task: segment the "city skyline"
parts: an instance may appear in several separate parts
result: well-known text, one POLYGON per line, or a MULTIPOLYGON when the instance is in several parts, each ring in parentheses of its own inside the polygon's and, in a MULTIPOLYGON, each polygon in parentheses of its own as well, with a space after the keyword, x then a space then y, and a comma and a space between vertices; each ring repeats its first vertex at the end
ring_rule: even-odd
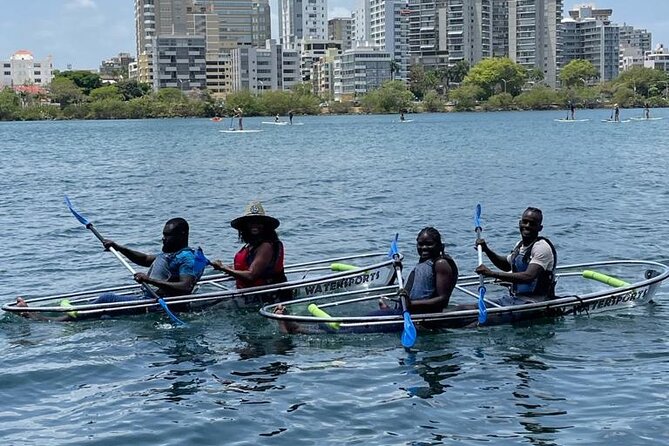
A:
MULTIPOLYGON (((0 60, 6 60, 18 50, 30 50, 38 61, 52 55, 55 68, 63 70, 71 64, 72 69, 97 69, 102 61, 125 51, 136 57, 134 13, 134 0, 68 0, 60 2, 45 2, 41 0, 24 0, 3 11, 0 23, 0 60)), ((612 19, 614 23, 631 25, 637 28, 645 28, 653 34, 653 47, 660 43, 669 44, 669 3, 665 0, 646 0, 632 3, 626 0, 612 0, 591 2, 566 0, 564 4, 565 13, 576 5, 593 2, 597 7, 613 9, 612 19)), ((358 5, 358 0, 328 0, 328 18, 347 16, 358 5)), ((278 0, 270 0, 272 15, 272 36, 278 38, 277 13, 278 0)))

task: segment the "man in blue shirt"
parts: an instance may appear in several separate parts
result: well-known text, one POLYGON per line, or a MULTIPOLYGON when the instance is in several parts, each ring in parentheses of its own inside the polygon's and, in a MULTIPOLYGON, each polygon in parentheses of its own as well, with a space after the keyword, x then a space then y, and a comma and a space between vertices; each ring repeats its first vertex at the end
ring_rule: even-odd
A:
MULTIPOLYGON (((104 249, 113 248, 126 257, 135 264, 150 268, 147 273, 139 272, 135 273, 134 278, 138 283, 155 287, 157 294, 162 297, 167 296, 175 296, 191 294, 194 287, 202 272, 195 267, 195 251, 188 246, 189 226, 186 220, 182 218, 173 218, 166 222, 163 230, 162 247, 162 252, 158 254, 147 254, 130 249, 111 240, 103 240, 104 249)), ((102 294, 94 303, 121 302, 153 297, 146 291, 143 296, 136 294, 124 295, 109 293, 102 294)))

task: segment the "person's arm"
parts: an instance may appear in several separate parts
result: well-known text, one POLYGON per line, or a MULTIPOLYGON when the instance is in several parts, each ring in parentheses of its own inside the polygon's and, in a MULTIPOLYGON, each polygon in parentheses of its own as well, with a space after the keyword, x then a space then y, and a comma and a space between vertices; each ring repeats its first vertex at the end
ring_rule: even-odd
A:
POLYGON ((409 311, 419 313, 441 312, 448 304, 457 279, 447 260, 443 259, 438 259, 435 264, 436 296, 432 298, 413 301, 408 300, 409 311))
POLYGON ((195 286, 196 280, 195 276, 185 275, 180 276, 181 281, 172 282, 150 278, 146 273, 139 272, 134 275, 134 279, 139 283, 143 283, 155 286, 155 287, 159 288, 159 295, 166 295, 173 296, 190 294, 195 286))
POLYGON ((194 263, 195 263, 194 255, 190 253, 182 253, 177 256, 179 281, 168 281, 155 279, 150 277, 144 273, 135 273, 135 280, 140 283, 146 283, 158 287, 160 292, 157 294, 173 296, 191 294, 197 280, 198 274, 195 273, 194 263))
POLYGON ((251 282, 259 278, 264 274, 271 262, 274 254, 272 244, 268 242, 263 242, 256 250, 256 254, 254 260, 247 271, 236 270, 225 265, 219 261, 212 262, 213 267, 217 270, 222 271, 236 278, 239 278, 245 281, 251 282))
POLYGON ((503 282, 518 283, 527 283, 531 282, 538 277, 540 273, 544 271, 544 269, 541 265, 534 263, 530 263, 525 271, 521 272, 513 272, 493 271, 482 265, 476 268, 477 273, 503 282))
POLYGON ((146 254, 139 251, 133 250, 117 243, 112 240, 106 239, 102 241, 106 251, 113 248, 130 260, 132 262, 140 266, 147 267, 151 266, 151 265, 155 259, 155 255, 146 254))
POLYGON ((511 266, 507 259, 507 257, 499 255, 490 249, 486 243, 485 239, 478 239, 476 242, 476 246, 481 245, 482 250, 495 266, 501 270, 506 271, 511 271, 511 266))

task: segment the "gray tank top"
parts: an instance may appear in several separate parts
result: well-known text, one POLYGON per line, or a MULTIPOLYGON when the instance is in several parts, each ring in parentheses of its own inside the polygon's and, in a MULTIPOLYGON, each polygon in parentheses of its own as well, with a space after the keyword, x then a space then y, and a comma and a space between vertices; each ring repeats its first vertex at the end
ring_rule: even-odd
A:
POLYGON ((428 299, 434 297, 436 290, 435 285, 436 281, 434 277, 434 264, 433 260, 427 260, 426 262, 418 263, 410 275, 408 281, 411 285, 410 294, 410 300, 419 300, 428 299))

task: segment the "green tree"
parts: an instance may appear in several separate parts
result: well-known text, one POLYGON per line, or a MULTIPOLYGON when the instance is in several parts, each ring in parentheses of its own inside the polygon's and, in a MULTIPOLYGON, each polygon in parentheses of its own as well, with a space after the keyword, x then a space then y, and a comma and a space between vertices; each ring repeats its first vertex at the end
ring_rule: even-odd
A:
POLYGON ((115 85, 109 85, 101 87, 92 90, 89 96, 92 101, 111 100, 116 100, 120 101, 124 99, 121 93, 115 85))
POLYGON ((483 99, 488 98, 498 91, 507 92, 515 96, 519 94, 526 80, 527 72, 524 68, 507 57, 500 58, 490 58, 484 59, 474 66, 469 71, 463 82, 466 85, 475 85, 482 89, 483 93, 483 99))
POLYGON ((465 78, 470 70, 470 66, 468 62, 464 60, 460 60, 452 66, 448 68, 448 76, 449 82, 457 83, 461 83, 465 78))
POLYGON ((409 89, 416 97, 420 99, 424 96, 425 90, 425 77, 426 73, 423 65, 419 64, 415 64, 410 67, 409 72, 409 89))
POLYGON ((521 94, 514 98, 515 104, 524 109, 530 109, 534 110, 543 109, 550 109, 556 104, 560 103, 560 97, 557 92, 543 85, 538 85, 532 89, 521 94))
POLYGON ((394 80, 399 73, 401 68, 401 65, 394 59, 390 61, 390 66, 391 80, 394 80))
POLYGON ((473 84, 469 84, 467 85, 463 85, 449 92, 449 99, 455 103, 456 110, 469 110, 474 108, 479 100, 484 97, 485 91, 477 85, 473 84))
POLYGON ((423 100, 423 104, 424 110, 430 112, 434 112, 443 111, 444 106, 443 102, 439 96, 435 91, 430 91, 425 94, 423 100))
POLYGON ((581 59, 574 59, 562 68, 559 75, 562 85, 569 87, 580 85, 586 85, 589 80, 598 78, 599 74, 597 70, 591 62, 581 59))
POLYGON ((128 80, 126 81, 122 81, 115 84, 121 94, 126 101, 146 95, 151 91, 151 86, 146 83, 140 83, 134 80, 128 80))
POLYGON ((362 99, 362 105, 366 110, 377 113, 396 113, 400 110, 407 108, 413 97, 412 93, 408 91, 403 81, 387 81, 383 83, 381 87, 366 94, 362 99))
POLYGON ((506 110, 512 107, 514 100, 513 96, 511 94, 503 92, 492 96, 488 99, 484 105, 484 108, 488 110, 506 110))
POLYGON ((664 90, 666 83, 669 82, 669 76, 664 71, 648 68, 635 66, 621 73, 613 82, 616 87, 623 86, 633 91, 634 95, 639 95, 645 97, 649 97, 652 88, 660 89, 664 90))
POLYGON ((85 95, 89 95, 92 90, 102 86, 101 78, 99 74, 84 70, 78 70, 74 71, 68 71, 60 72, 56 71, 55 78, 63 77, 72 80, 76 86, 80 88, 85 95))
POLYGON ((14 120, 18 116, 20 109, 20 100, 18 96, 11 88, 7 87, 0 92, 0 120, 14 120))
POLYGON ((185 97, 183 93, 180 89, 168 87, 169 88, 162 88, 156 92, 156 98, 160 101, 168 103, 175 103, 184 101, 185 97))
POLYGON ((62 109, 72 104, 84 102, 85 96, 80 88, 71 79, 64 77, 55 77, 50 84, 50 96, 52 101, 60 104, 62 109))

